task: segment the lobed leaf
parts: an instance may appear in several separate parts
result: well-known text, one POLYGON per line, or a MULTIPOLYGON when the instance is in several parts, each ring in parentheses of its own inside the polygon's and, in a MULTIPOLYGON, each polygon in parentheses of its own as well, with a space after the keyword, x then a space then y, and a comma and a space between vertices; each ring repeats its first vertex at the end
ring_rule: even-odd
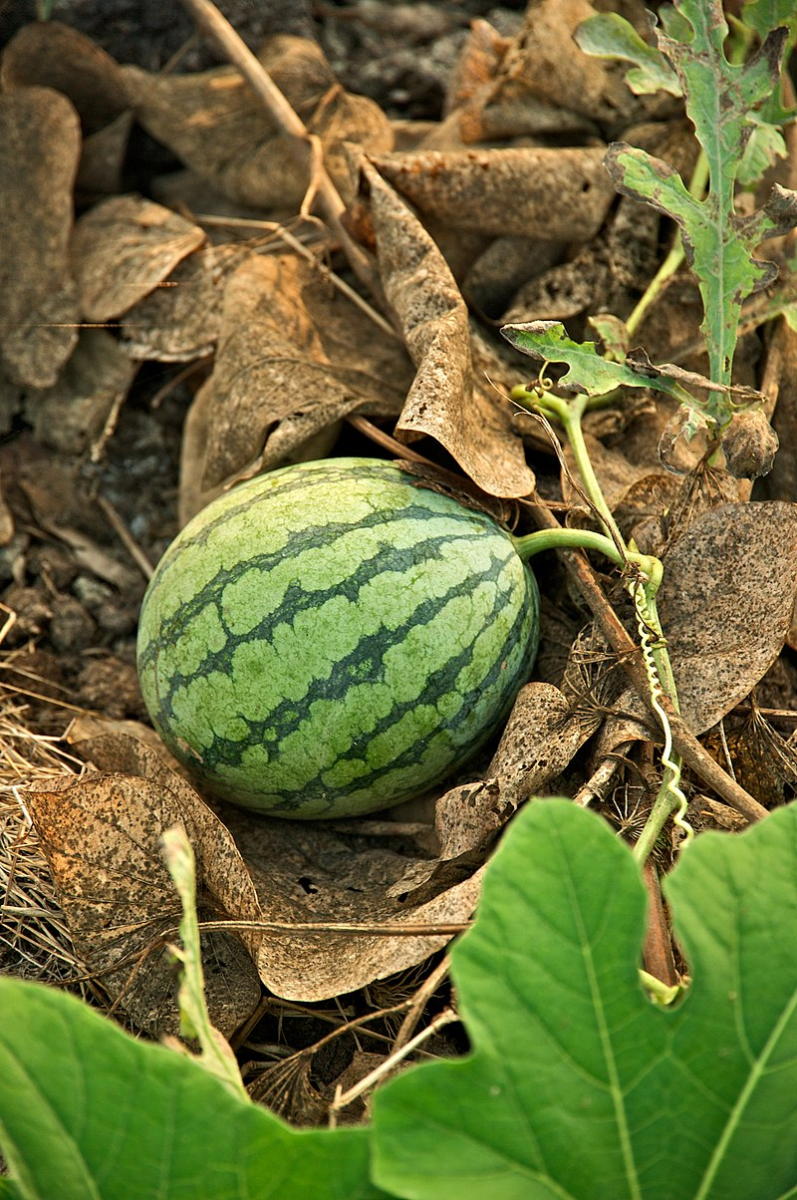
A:
POLYGON ((681 86, 677 76, 663 54, 643 40, 628 20, 615 13, 598 13, 581 23, 575 35, 575 41, 584 52, 597 57, 619 59, 635 64, 626 74, 626 81, 630 89, 637 95, 652 94, 661 90, 676 96, 681 96, 681 86))
MULTIPOLYGON (((637 63, 627 76, 633 90, 654 91, 662 88, 685 98, 686 108, 707 161, 710 188, 704 200, 692 195, 672 168, 640 150, 619 143, 611 146, 606 158, 606 167, 619 192, 649 203, 679 223, 687 256, 698 278, 705 315, 702 329, 706 339, 712 380, 729 384, 743 298, 772 281, 775 268, 751 257, 759 241, 797 225, 797 206, 785 222, 768 225, 765 216, 753 225, 733 213, 736 183, 750 189, 786 147, 777 123, 794 118, 779 100, 781 62, 797 23, 792 6, 780 0, 764 0, 745 6, 741 20, 763 40, 759 50, 741 65, 729 60, 724 49, 729 32, 720 0, 678 0, 660 10, 661 27, 656 29, 658 51, 644 44, 628 23, 605 14, 589 19, 579 30, 579 43, 586 51, 637 63)), ((714 397, 706 411, 711 418, 724 425, 732 412, 726 397, 714 397)))
POLYGON ((504 325, 500 332, 512 346, 531 357, 547 362, 567 364, 568 369, 558 382, 563 389, 593 396, 603 395, 621 386, 635 388, 649 388, 663 392, 682 402, 691 403, 691 397, 678 383, 664 375, 646 359, 644 363, 620 363, 601 357, 594 342, 577 343, 568 336, 562 323, 557 321, 535 321, 504 325))
POLYGON ((323 1196, 325 1200, 370 1200, 383 1194, 368 1183, 368 1140, 365 1130, 293 1131, 264 1109, 234 1097, 225 1086, 196 1063, 159 1046, 133 1040, 112 1023, 71 996, 11 978, 0 978, 0 1145, 13 1175, 13 1195, 44 1200, 144 1200, 165 1195, 171 1200, 230 1200, 294 1200, 298 1196, 323 1196))
POLYGON ((625 1198, 779 1196, 797 1181, 797 964, 792 949, 797 927, 797 808, 783 808, 742 836, 707 833, 685 852, 666 892, 695 981, 678 1008, 656 1008, 644 997, 637 971, 647 907, 640 872, 629 851, 602 820, 566 801, 533 802, 515 821, 490 866, 476 925, 452 951, 452 967, 463 1017, 475 1049, 466 1060, 426 1065, 391 1082, 375 1097, 375 1180, 403 1197, 436 1200, 536 1200, 543 1197, 625 1198))

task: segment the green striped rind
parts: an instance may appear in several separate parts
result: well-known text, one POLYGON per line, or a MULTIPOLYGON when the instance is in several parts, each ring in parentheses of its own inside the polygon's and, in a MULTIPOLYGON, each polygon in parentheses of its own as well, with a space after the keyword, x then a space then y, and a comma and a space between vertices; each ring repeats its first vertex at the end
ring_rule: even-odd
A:
POLYGON ((141 614, 138 654, 141 688, 152 719, 168 747, 211 791, 247 807, 295 818, 347 817, 396 803, 430 788, 481 746, 504 719, 534 660, 538 627, 538 594, 533 577, 517 556, 510 538, 487 517, 424 487, 390 464, 368 459, 334 459, 287 468, 243 484, 205 509, 185 528, 162 559, 148 589, 141 614))

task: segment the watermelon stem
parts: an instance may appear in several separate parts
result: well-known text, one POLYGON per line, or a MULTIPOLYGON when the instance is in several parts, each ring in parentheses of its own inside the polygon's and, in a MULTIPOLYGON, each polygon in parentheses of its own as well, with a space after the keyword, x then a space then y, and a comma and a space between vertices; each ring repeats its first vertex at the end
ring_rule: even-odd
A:
POLYGON ((626 588, 634 604, 644 665, 646 670, 650 705, 661 726, 664 740, 662 755, 663 776, 657 797, 634 849, 635 858, 641 863, 646 860, 670 816, 685 835, 684 845, 692 838, 693 831, 685 819, 687 802, 680 785, 682 758, 673 751, 671 725, 661 701, 668 696, 677 713, 679 709, 676 686, 656 605, 656 596, 663 577, 663 565, 659 559, 629 549, 608 505, 591 461, 581 425, 590 398, 582 393, 566 399, 553 394, 543 366, 537 384, 513 388, 511 398, 545 418, 554 418, 560 423, 570 444, 583 487, 582 493, 591 505, 603 529, 603 533, 581 529, 545 529, 513 540, 519 556, 525 561, 541 551, 554 548, 595 550, 622 568, 626 588))

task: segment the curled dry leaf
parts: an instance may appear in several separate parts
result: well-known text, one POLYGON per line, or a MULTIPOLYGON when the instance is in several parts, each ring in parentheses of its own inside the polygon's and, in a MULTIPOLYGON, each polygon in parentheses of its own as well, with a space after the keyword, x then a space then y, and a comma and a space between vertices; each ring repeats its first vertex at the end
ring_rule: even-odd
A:
POLYGON ((130 195, 109 198, 88 211, 76 224, 72 242, 72 262, 82 311, 90 322, 103 322, 117 318, 160 285, 181 260, 204 243, 206 235, 200 228, 167 208, 137 196, 130 195))
MULTIPOLYGON (((162 859, 159 838, 164 830, 178 823, 185 828, 196 854, 200 919, 258 920, 260 911, 250 878, 225 827, 182 778, 169 771, 146 746, 129 738, 108 736, 78 746, 83 756, 103 765, 103 771, 78 778, 64 777, 31 786, 25 799, 51 869, 76 948, 91 972, 138 1026, 155 1035, 179 1030, 175 972, 167 952, 159 949, 145 956, 140 953, 167 930, 175 930, 180 920, 180 903, 162 859)), ((260 998, 260 986, 251 963, 259 945, 256 932, 239 935, 210 933, 203 938, 206 991, 212 1024, 228 1036, 252 1013, 260 998)))
POLYGON ((512 148, 496 150, 432 151, 371 156, 374 165, 381 175, 425 217, 438 220, 448 227, 475 231, 484 236, 516 235, 550 240, 585 241, 597 234, 616 195, 603 167, 603 148, 569 149, 512 148))
POLYGON ((722 438, 722 449, 725 456, 727 469, 736 478, 754 479, 768 474, 772 469, 779 446, 778 438, 762 408, 735 414, 722 438))
POLYGON ((193 360, 210 354, 221 333, 224 286, 229 275, 251 252, 247 245, 234 244, 202 247, 185 257, 171 273, 164 286, 153 291, 127 311, 122 322, 122 338, 124 349, 130 357, 168 362, 193 360))
POLYGON ((467 310, 449 269, 435 243, 396 193, 367 162, 361 167, 370 187, 370 203, 379 267, 386 295, 399 320, 416 373, 396 429, 398 436, 410 441, 427 434, 441 443, 484 492, 505 497, 526 495, 534 489, 534 477, 526 465, 522 439, 512 431, 509 404, 474 383, 467 310))
MULTIPOLYGON (((224 294, 221 336, 213 373, 197 397, 191 416, 203 432, 193 435, 204 450, 200 480, 204 490, 257 465, 269 468, 296 456, 316 433, 334 429, 335 423, 354 410, 373 415, 393 415, 399 412, 410 378, 410 365, 398 340, 382 332, 356 305, 333 291, 320 269, 292 255, 247 258, 229 278, 224 294)), ((196 480, 185 475, 181 482, 183 494, 196 489, 196 480)))
MULTIPOLYGON (((648 102, 632 95, 625 83, 623 70, 617 65, 588 55, 579 48, 573 36, 581 23, 595 14, 591 0, 538 0, 527 6, 523 26, 508 48, 497 76, 493 104, 521 106, 529 98, 556 108, 578 113, 590 121, 613 128, 622 127, 645 111, 648 102)), ((631 0, 627 15, 638 22, 643 36, 646 29, 644 5, 631 0)))
MULTIPOLYGON (((554 99, 542 98, 534 92, 535 71, 528 69, 531 49, 528 33, 524 26, 513 39, 502 39, 486 21, 474 21, 464 46, 448 91, 444 121, 434 128, 424 144, 428 147, 448 148, 458 144, 468 144, 555 133, 559 138, 568 133, 579 137, 597 133, 593 112, 578 113, 565 101, 564 108, 554 99), (531 76, 532 86, 527 86, 526 75, 531 76)), ((573 43, 564 54, 571 55, 577 50, 573 43)))
POLYGON ((114 59, 92 40, 76 30, 55 20, 24 25, 4 50, 0 80, 4 91, 35 85, 51 88, 69 98, 79 115, 84 138, 76 186, 79 192, 106 194, 119 190, 122 165, 133 117, 121 69, 114 59))
POLYGON ((0 234, 0 345, 6 373, 17 383, 45 386, 53 383, 77 341, 77 330, 70 323, 78 317, 70 298, 68 245, 72 226, 72 192, 80 151, 80 131, 78 117, 69 101, 50 89, 31 87, 0 95, 0 193, 3 197, 3 216, 0 234), (53 315, 66 321, 67 327, 56 330, 52 327, 53 315), (9 354, 4 349, 6 338, 12 340, 9 354))
MULTIPOLYGON (((187 165, 231 201, 252 208, 296 211, 304 198, 310 179, 307 165, 290 140, 274 124, 263 104, 236 69, 224 67, 198 75, 180 76, 156 75, 128 66, 123 73, 135 105, 137 118, 148 132, 171 149, 187 165)), ((393 136, 388 121, 376 104, 365 98, 350 96, 339 86, 319 47, 307 39, 282 35, 268 39, 259 56, 272 79, 310 131, 321 139, 326 165, 339 189, 348 187, 348 170, 342 157, 344 140, 377 151, 391 149, 393 136)))
POLYGON ((81 454, 99 437, 110 415, 126 396, 135 375, 136 366, 119 346, 117 341, 103 329, 87 329, 82 331, 78 343, 61 376, 51 388, 39 390, 29 390, 26 403, 26 414, 38 438, 43 444, 70 454, 81 454))

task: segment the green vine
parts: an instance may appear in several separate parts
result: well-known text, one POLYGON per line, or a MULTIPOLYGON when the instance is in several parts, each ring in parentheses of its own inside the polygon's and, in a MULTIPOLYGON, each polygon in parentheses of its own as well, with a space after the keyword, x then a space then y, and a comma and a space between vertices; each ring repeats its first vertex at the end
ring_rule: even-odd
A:
POLYGON ((591 462, 583 433, 582 420, 590 399, 584 393, 568 399, 553 395, 542 374, 537 385, 515 387, 510 394, 512 400, 529 410, 560 423, 571 447, 585 494, 604 532, 577 529, 543 530, 514 539, 518 554, 525 560, 550 548, 590 550, 600 552, 621 568, 624 585, 634 605, 642 655, 648 681, 650 705, 660 724, 663 736, 662 764, 664 771, 657 797, 634 849, 636 860, 645 862, 670 815, 684 835, 684 846, 692 839, 693 831, 685 818, 687 800, 680 786, 682 759, 673 749, 671 725, 661 701, 666 696, 678 712, 677 690, 656 605, 656 598, 663 576, 663 565, 657 557, 641 554, 627 546, 609 508, 591 462))

